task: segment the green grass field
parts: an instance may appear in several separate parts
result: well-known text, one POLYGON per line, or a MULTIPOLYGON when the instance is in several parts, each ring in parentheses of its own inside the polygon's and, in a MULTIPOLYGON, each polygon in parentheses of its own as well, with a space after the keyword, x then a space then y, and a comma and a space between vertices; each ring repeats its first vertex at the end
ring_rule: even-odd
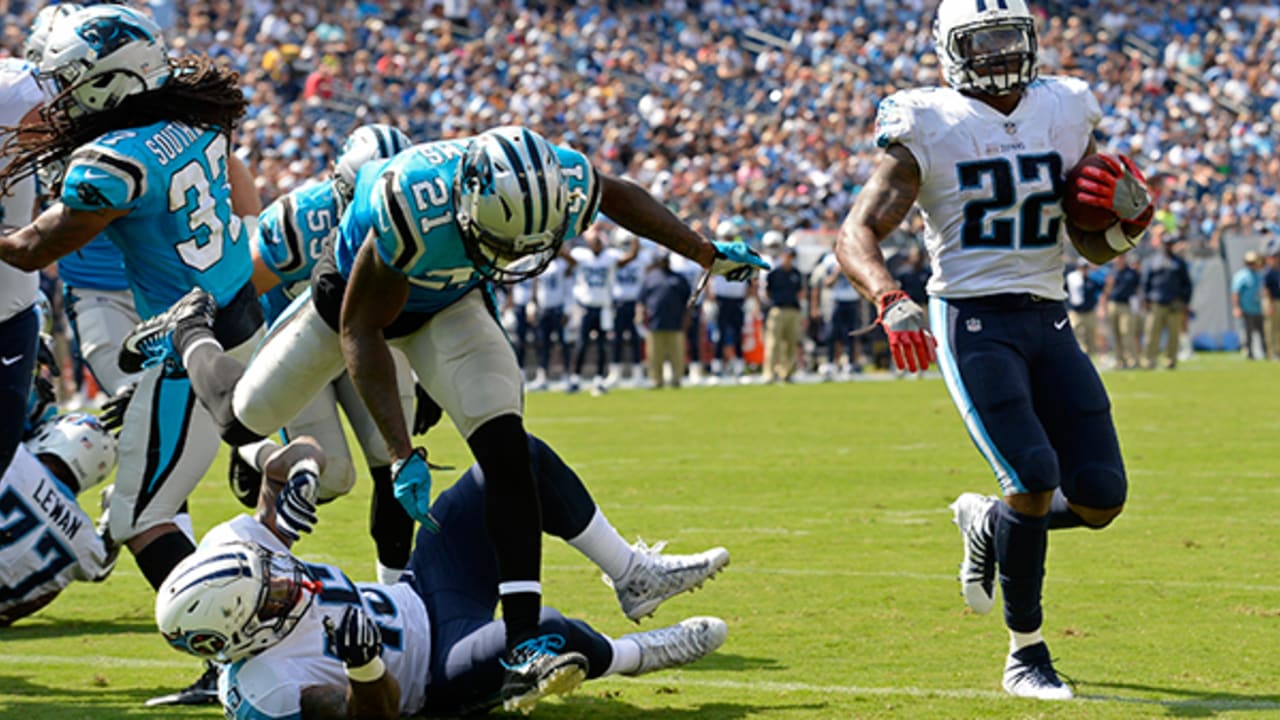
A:
MULTIPOLYGON (((628 538, 667 539, 674 553, 725 544, 734 558, 726 573, 701 591, 668 601, 644 626, 653 628, 694 614, 719 614, 732 628, 722 651, 682 671, 590 683, 566 700, 543 703, 534 717, 734 720, 740 718, 1280 718, 1280 574, 1280 463, 1280 367, 1203 354, 1174 372, 1105 374, 1128 464, 1131 497, 1125 514, 1106 532, 1066 531, 1051 535, 1044 630, 1060 670, 1073 679, 1079 699, 1063 705, 1011 699, 999 687, 1008 638, 998 611, 981 617, 965 611, 954 574, 962 547, 946 506, 962 490, 995 491, 990 473, 970 443, 940 380, 620 392, 601 398, 542 393, 528 398, 528 424, 576 467, 614 523, 628 538)), ((105 585, 73 587, 44 612, 0 633, 0 718, 214 718, 217 708, 147 710, 144 698, 185 685, 199 674, 198 664, 170 650, 153 628, 151 592, 128 557, 105 585)), ((543 579, 547 601, 615 636, 632 630, 596 571, 564 544, 547 542, 543 579)), ((368 486, 362 484, 350 499, 322 509, 320 527, 296 548, 302 555, 343 565, 355 579, 372 579, 372 545, 366 533, 368 486)), ((237 511, 219 461, 192 501, 201 531, 237 511)), ((429 435, 434 460, 464 465, 470 460, 454 429, 445 426, 429 435)), ((441 488, 457 475, 437 475, 441 488)))

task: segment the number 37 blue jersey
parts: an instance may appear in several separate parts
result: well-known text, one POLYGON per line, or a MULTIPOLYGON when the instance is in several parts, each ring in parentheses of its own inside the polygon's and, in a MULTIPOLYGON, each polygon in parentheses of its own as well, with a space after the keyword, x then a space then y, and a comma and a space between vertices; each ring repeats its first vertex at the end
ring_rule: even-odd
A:
POLYGON ((76 150, 70 157, 60 200, 69 208, 86 211, 125 210, 130 213, 111 222, 105 233, 121 250, 139 314, 145 318, 161 312, 196 285, 211 293, 221 306, 229 302, 253 274, 249 249, 241 219, 232 211, 227 159, 229 140, 224 133, 194 128, 178 122, 162 122, 131 129, 110 132, 76 150))
MULTIPOLYGON (((453 197, 454 180, 467 146, 467 140, 449 140, 418 145, 389 160, 364 165, 358 175, 353 201, 342 217, 336 250, 337 267, 344 277, 349 278, 356 254, 366 238, 375 243, 381 260, 409 278, 410 292, 405 311, 434 313, 452 304, 483 281, 468 258, 456 221, 453 197)), ((569 192, 570 216, 565 241, 576 237, 594 222, 600 203, 600 182, 589 160, 580 152, 554 145, 569 192)))

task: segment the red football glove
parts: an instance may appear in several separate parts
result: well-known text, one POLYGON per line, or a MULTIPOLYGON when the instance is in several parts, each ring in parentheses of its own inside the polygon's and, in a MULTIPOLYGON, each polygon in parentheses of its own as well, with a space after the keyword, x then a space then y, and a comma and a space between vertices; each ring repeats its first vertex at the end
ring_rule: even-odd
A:
POLYGON ((1078 200, 1082 203, 1110 210, 1118 216, 1125 234, 1133 238, 1143 233, 1151 221, 1154 210, 1150 191, 1143 174, 1132 160, 1125 155, 1098 154, 1099 158, 1108 165, 1112 173, 1093 166, 1085 166, 1080 173, 1078 200))
POLYGON ((879 298, 879 314, 876 321, 885 330, 897 369, 914 372, 927 370, 931 362, 936 362, 936 341, 927 327, 924 310, 903 291, 899 290, 886 293, 879 298))

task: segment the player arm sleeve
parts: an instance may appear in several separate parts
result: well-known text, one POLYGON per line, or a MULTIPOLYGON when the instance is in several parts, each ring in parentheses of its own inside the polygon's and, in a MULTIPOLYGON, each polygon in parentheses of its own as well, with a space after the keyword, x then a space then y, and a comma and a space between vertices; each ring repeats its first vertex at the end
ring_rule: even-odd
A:
POLYGON ((909 95, 901 92, 893 94, 881 101, 878 107, 875 123, 876 145, 883 149, 895 144, 903 146, 912 154, 918 164, 922 179, 928 175, 930 160, 928 150, 929 144, 924 134, 927 123, 926 111, 909 95))
POLYGON ((570 217, 566 238, 577 237, 593 224, 599 211, 601 202, 602 186, 597 172, 587 157, 578 151, 556 146, 556 152, 561 164, 561 173, 568 185, 570 217))

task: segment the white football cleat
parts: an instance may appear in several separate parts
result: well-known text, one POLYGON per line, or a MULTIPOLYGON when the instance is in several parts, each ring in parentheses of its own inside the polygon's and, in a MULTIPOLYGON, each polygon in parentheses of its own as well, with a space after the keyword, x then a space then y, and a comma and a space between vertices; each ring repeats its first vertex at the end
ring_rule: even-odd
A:
POLYGON ((960 529, 964 546, 964 556, 960 567, 959 576, 966 605, 978 614, 987 614, 993 608, 996 565, 993 529, 988 519, 991 508, 999 499, 974 493, 965 493, 949 506, 954 515, 953 522, 960 529))
POLYGON ((728 631, 727 624, 719 618, 705 616, 686 619, 675 625, 649 631, 624 635, 618 641, 631 640, 640 646, 640 666, 633 671, 622 673, 629 677, 688 664, 704 657, 722 646, 727 638, 728 631))
POLYGON ((708 579, 713 577, 729 563, 730 557, 726 548, 718 547, 694 555, 665 555, 661 553, 666 543, 661 541, 650 548, 641 540, 632 546, 634 552, 631 562, 623 576, 615 582, 605 574, 604 582, 614 588, 621 608, 628 618, 638 623, 641 617, 650 616, 662 602, 676 595, 699 587, 708 579))
POLYGON ((1068 700, 1074 697, 1072 689, 1062 682, 1054 670, 1046 643, 1040 642, 1012 653, 1008 656, 1003 678, 1003 687, 1010 695, 1045 700, 1068 700))

